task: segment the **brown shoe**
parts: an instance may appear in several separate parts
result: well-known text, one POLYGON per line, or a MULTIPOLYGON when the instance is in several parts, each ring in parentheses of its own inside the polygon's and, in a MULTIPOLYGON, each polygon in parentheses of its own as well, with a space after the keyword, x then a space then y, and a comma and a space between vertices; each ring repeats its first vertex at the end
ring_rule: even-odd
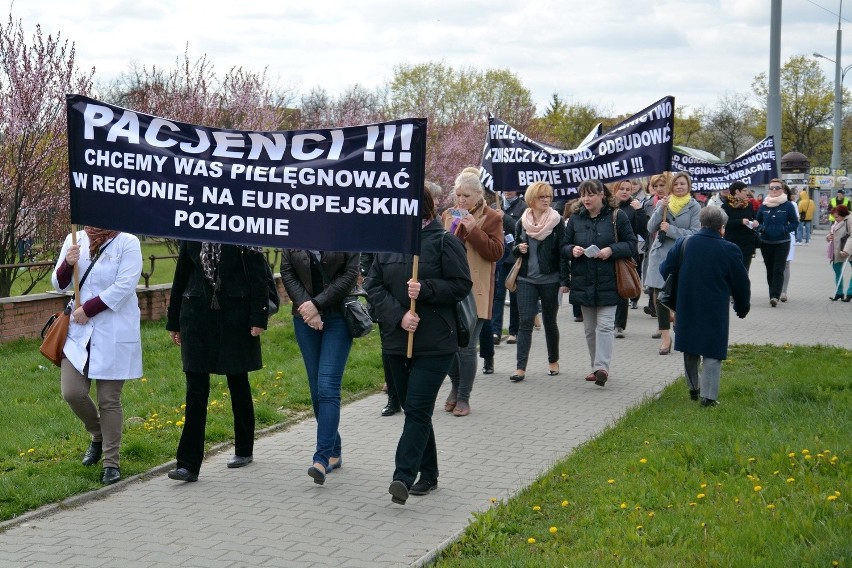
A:
POLYGON ((453 415, 458 417, 470 415, 470 407, 468 402, 464 401, 458 401, 453 411, 453 415))
POLYGON ((444 410, 447 412, 453 412, 457 405, 457 390, 452 389, 448 397, 445 402, 444 410))

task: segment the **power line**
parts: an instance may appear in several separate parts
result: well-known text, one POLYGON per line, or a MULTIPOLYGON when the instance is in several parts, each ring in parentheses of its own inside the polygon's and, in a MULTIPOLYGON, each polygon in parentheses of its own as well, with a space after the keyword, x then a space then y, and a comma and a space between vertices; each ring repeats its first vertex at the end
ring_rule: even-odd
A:
POLYGON ((852 23, 852 20, 850 20, 835 12, 834 12, 830 9, 826 8, 822 5, 818 4, 812 0, 807 0, 808 2, 821 9, 829 13, 834 16, 836 16, 845 21, 852 23))

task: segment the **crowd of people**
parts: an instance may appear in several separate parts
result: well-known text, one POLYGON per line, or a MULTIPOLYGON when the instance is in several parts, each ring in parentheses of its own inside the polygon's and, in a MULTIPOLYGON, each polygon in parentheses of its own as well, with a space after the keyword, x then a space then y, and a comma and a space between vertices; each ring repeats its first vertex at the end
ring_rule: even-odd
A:
MULTIPOLYGON (((340 428, 341 386, 353 339, 343 314, 343 302, 362 282, 380 337, 388 401, 380 415, 405 414, 389 490, 393 503, 404 504, 411 495, 426 495, 438 487, 438 452, 432 418, 439 390, 448 376, 452 385, 443 409, 457 417, 469 416, 479 345, 486 375, 494 372, 494 345, 513 344, 517 363, 508 380, 518 384, 530 370, 550 376, 560 375, 560 334, 556 315, 566 297, 576 321, 582 323, 591 365, 584 379, 602 388, 607 384, 617 339, 625 337, 629 312, 638 308, 639 296, 619 293, 616 260, 634 259, 649 301, 644 312, 657 320, 658 355, 682 352, 689 396, 705 407, 718 405, 721 362, 726 357, 730 308, 743 319, 751 308, 750 264, 759 249, 764 261, 770 307, 785 303, 794 243, 809 244, 815 209, 805 190, 795 197, 780 178, 770 181, 767 196, 757 204, 740 181, 702 203, 693 197, 691 176, 682 172, 657 174, 645 180, 624 180, 609 184, 591 178, 580 183, 575 200, 557 202, 553 186, 543 181, 501 192, 489 200, 476 168, 465 168, 454 181, 451 206, 440 212, 441 188, 428 181, 423 190, 420 258, 400 253, 363 254, 314 250, 283 250, 280 275, 292 306, 292 326, 302 356, 317 425, 315 451, 306 474, 319 486, 343 464, 340 428), (476 318, 467 340, 456 333, 457 304, 470 295, 475 301, 476 318), (539 324, 542 328, 548 360, 530 363, 529 355, 539 324), (676 275, 677 305, 660 302, 660 293, 676 275), (505 280, 514 266, 518 275, 510 288, 505 280)), ((266 259, 258 247, 182 241, 167 313, 166 329, 179 349, 186 380, 185 417, 171 480, 197 482, 203 459, 210 374, 226 375, 233 412, 235 447, 226 467, 240 468, 252 464, 255 424, 249 373, 263 367, 260 338, 270 318, 266 259)), ((109 485, 120 480, 119 456, 122 425, 121 389, 125 381, 142 376, 139 306, 134 290, 143 266, 138 238, 126 233, 88 227, 67 237, 53 273, 53 285, 62 292, 79 282, 61 368, 61 393, 92 438, 81 462, 89 467, 103 459, 102 482, 109 485), (91 380, 96 383, 97 405, 90 396, 91 380)), ((852 301, 852 278, 843 286, 852 248, 849 206, 843 200, 833 208, 827 248, 836 281, 833 300, 852 301)))

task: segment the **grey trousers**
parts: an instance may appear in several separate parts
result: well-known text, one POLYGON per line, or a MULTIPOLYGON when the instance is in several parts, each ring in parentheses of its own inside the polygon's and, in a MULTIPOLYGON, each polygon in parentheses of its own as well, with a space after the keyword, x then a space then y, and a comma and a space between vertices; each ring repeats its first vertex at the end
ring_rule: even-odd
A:
POLYGON ((119 450, 122 436, 123 412, 121 401, 121 393, 125 380, 96 380, 97 408, 90 395, 91 380, 77 371, 67 359, 63 359, 60 368, 61 390, 62 396, 90 434, 93 442, 102 442, 104 467, 112 467, 119 468, 119 450))
POLYGON ((700 397, 712 400, 718 400, 718 394, 720 382, 722 360, 707 357, 703 357, 703 365, 699 373, 699 366, 703 356, 689 353, 683 353, 684 359, 686 380, 690 390, 700 390, 700 397))
POLYGON ((469 343, 466 347, 462 347, 453 358, 449 372, 453 390, 457 390, 457 401, 469 402, 469 398, 477 371, 478 361, 476 349, 480 333, 486 319, 478 318, 469 343))
POLYGON ((608 375, 614 346, 614 324, 617 306, 581 306, 583 317, 584 330, 593 370, 603 369, 608 375))

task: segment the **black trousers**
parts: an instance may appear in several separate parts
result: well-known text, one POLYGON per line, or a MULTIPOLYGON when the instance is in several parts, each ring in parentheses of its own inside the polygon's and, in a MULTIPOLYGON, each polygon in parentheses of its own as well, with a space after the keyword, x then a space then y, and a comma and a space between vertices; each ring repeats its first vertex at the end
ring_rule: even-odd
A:
POLYGON ((760 247, 766 269, 768 287, 769 289, 769 298, 780 298, 783 286, 784 274, 787 256, 789 252, 790 241, 780 243, 761 243, 760 247))
POLYGON ((394 384, 405 414, 403 430, 397 446, 393 479, 403 481, 409 489, 414 483, 419 472, 423 479, 434 481, 438 479, 437 449, 432 423, 432 416, 439 390, 449 370, 454 354, 423 356, 415 355, 411 360, 402 355, 382 355, 393 377, 394 384))
MULTIPOLYGON (((186 397, 185 420, 177 451, 177 467, 182 467, 197 475, 200 469, 204 454, 204 448, 207 408, 210 390, 210 375, 205 373, 196 373, 186 372, 186 397)), ((229 389, 235 429, 235 454, 244 457, 253 456, 255 418, 251 390, 247 373, 226 375, 229 389)))

